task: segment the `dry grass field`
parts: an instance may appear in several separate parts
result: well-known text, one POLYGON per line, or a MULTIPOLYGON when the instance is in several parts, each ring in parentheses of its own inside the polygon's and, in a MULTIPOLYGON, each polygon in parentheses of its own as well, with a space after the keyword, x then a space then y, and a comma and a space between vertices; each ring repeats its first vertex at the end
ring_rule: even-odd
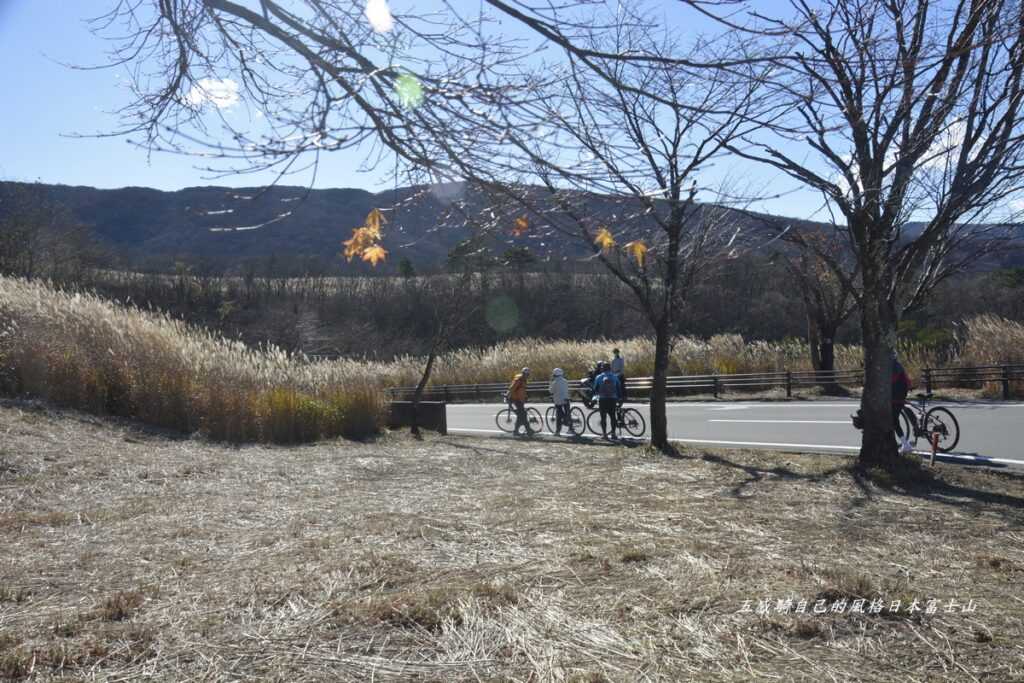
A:
POLYGON ((845 457, 688 451, 669 459, 644 449, 545 442, 431 437, 421 443, 395 433, 364 444, 335 440, 300 447, 218 445, 81 414, 8 401, 0 411, 0 678, 112 680, 428 680, 432 681, 805 680, 811 681, 1024 680, 1024 479, 1011 474, 940 468, 934 478, 909 484, 855 477, 845 457))

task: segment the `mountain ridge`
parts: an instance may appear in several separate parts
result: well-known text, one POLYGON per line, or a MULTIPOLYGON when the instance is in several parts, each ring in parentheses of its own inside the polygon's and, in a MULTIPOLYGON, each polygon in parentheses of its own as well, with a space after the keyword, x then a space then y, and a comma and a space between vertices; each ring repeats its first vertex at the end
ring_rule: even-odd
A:
MULTIPOLYGON (((374 208, 388 208, 383 244, 391 256, 378 272, 394 272, 400 259, 408 259, 418 269, 443 267, 451 251, 471 234, 467 228, 452 225, 439 229, 452 202, 465 202, 468 212, 483 210, 486 205, 462 183, 404 187, 373 192, 359 188, 315 188, 282 185, 246 188, 203 185, 168 191, 135 185, 105 190, 88 186, 0 181, 0 218, 18 195, 30 195, 66 211, 72 222, 84 226, 97 244, 133 268, 147 263, 163 269, 177 261, 208 264, 224 270, 253 259, 317 261, 331 270, 339 268, 341 244, 374 208)), ((590 257, 589 245, 570 237, 532 232, 517 237, 510 232, 492 236, 490 247, 498 254, 511 247, 534 247, 539 260, 590 257)), ((585 198, 598 204, 594 211, 612 220, 630 198, 596 195, 585 198)), ((364 273, 372 270, 365 264, 355 261, 345 265, 345 272, 364 273)), ((773 219, 811 225, 810 221, 762 214, 773 219)), ((738 212, 729 219, 742 223, 755 219, 738 212)))

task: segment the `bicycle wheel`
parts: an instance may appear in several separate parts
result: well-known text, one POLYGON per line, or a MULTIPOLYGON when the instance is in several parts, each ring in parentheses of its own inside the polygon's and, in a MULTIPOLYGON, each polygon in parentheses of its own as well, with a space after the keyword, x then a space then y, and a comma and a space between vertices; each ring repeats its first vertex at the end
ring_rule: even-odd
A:
POLYGON ((498 411, 495 419, 497 427, 502 431, 506 433, 512 433, 514 429, 516 421, 515 411, 510 407, 498 411))
POLYGON ((938 433, 938 440, 937 451, 947 453, 954 449, 959 442, 960 430, 957 420, 949 410, 943 407, 936 407, 928 410, 923 419, 924 435, 930 439, 932 434, 938 433))
POLYGON ((622 417, 621 427, 629 434, 634 437, 639 437, 643 436, 646 430, 646 423, 644 418, 640 412, 632 408, 624 408, 621 413, 622 417))
POLYGON ((899 425, 905 438, 909 440, 912 445, 916 445, 917 438, 918 438, 916 426, 917 420, 915 415, 910 407, 904 407, 899 416, 899 425))
POLYGON ((578 436, 583 434, 587 428, 587 418, 582 409, 579 406, 571 408, 570 413, 569 430, 571 430, 572 434, 578 436))
POLYGON ((600 419, 600 410, 596 408, 587 413, 586 424, 587 428, 593 435, 598 436, 602 435, 600 419))
POLYGON ((547 430, 551 433, 555 433, 557 426, 557 412, 555 406, 549 406, 545 412, 545 423, 547 430))
POLYGON ((544 420, 537 408, 529 407, 526 409, 527 417, 527 429, 530 434, 534 434, 543 431, 545 425, 544 420))

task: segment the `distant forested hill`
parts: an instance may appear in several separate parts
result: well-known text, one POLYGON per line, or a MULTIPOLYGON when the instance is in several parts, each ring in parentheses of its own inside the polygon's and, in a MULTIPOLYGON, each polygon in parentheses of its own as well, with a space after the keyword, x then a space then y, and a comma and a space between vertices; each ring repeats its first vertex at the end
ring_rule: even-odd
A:
MULTIPOLYGON (((135 187, 107 190, 88 187, 0 182, 0 218, 10 202, 4 199, 20 194, 43 195, 48 203, 66 210, 72 220, 85 227, 98 245, 127 265, 151 264, 158 267, 178 261, 207 263, 224 270, 248 260, 315 261, 337 265, 341 243, 374 207, 389 209, 384 245, 392 255, 383 271, 394 271, 400 258, 408 258, 418 269, 443 267, 450 251, 470 234, 464 229, 439 226, 452 203, 458 201, 473 211, 482 211, 482 198, 466 196, 463 184, 447 184, 426 191, 422 188, 402 188, 375 193, 357 189, 308 190, 298 187, 247 188, 197 187, 171 192, 135 187)), ((514 238, 510 231, 496 236, 489 245, 498 257, 511 246, 531 248, 539 260, 586 257, 590 252, 580 240, 531 232, 514 238)), ((599 205, 596 210, 614 226, 623 204, 620 198, 595 196, 586 199, 599 205)), ((1007 254, 989 266, 1023 265, 1022 255, 1007 254)), ((729 222, 750 226, 750 218, 736 213, 729 222)), ((361 264, 353 264, 345 270, 355 274, 368 269, 361 264)))
MULTIPOLYGON (((49 203, 65 208, 75 220, 87 228, 100 245, 132 261, 180 259, 185 261, 201 259, 225 266, 250 258, 291 257, 335 258, 340 250, 340 242, 351 234, 351 229, 362 224, 367 213, 376 206, 390 207, 397 199, 394 191, 377 194, 357 189, 308 190, 296 187, 249 188, 197 187, 171 192, 135 187, 111 190, 74 186, 0 183, 0 196, 27 191, 44 193, 49 203)), ((444 211, 443 202, 428 195, 392 214, 383 245, 390 251, 401 252, 409 242, 416 242, 415 256, 425 263, 442 259, 463 236, 456 230, 437 231, 431 239, 421 239, 430 226, 436 225, 444 211)), ((407 189, 398 191, 397 198, 406 199, 413 193, 407 189)))

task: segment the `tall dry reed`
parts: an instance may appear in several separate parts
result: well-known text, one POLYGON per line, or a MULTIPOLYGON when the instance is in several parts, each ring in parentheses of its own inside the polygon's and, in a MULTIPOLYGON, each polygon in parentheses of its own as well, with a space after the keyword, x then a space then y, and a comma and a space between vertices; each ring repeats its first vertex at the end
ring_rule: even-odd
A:
MULTIPOLYGON (((535 378, 547 378, 555 367, 560 367, 571 377, 582 377, 596 360, 610 360, 612 348, 619 348, 626 361, 627 376, 652 376, 654 368, 654 340, 649 338, 637 337, 623 340, 568 341, 527 338, 504 341, 490 347, 459 349, 441 356, 435 364, 431 384, 436 385, 476 384, 506 382, 523 367, 530 367, 535 378)), ((669 370, 669 375, 729 374, 812 370, 808 348, 802 340, 792 339, 776 342, 748 341, 736 334, 722 334, 706 339, 684 336, 674 338, 669 370)), ((417 383, 424 365, 424 358, 406 356, 391 362, 370 363, 365 366, 387 386, 412 386, 417 383)), ((929 349, 915 345, 900 345, 901 360, 911 373, 915 374, 925 367, 934 367, 937 359, 929 349)), ((858 345, 840 345, 835 346, 835 367, 839 370, 860 368, 863 364, 863 351, 858 345)))
POLYGON ((958 330, 959 354, 957 360, 957 365, 972 366, 1010 364, 1024 364, 1024 325, 993 315, 981 315, 963 322, 958 330))
MULTIPOLYGON (((958 334, 959 353, 955 364, 961 366, 975 366, 1017 364, 1024 364, 1024 324, 992 315, 982 315, 964 321, 959 327, 958 334)), ((983 389, 985 396, 1002 397, 1002 384, 994 382, 985 385, 983 389)), ((1009 384, 1010 395, 1018 397, 1024 396, 1024 381, 1014 381, 1009 384)))
MULTIPOLYGON (((610 360, 612 348, 619 348, 627 363, 627 375, 636 377, 652 375, 654 368, 654 341, 649 338, 638 337, 624 340, 601 339, 587 342, 528 338, 505 341, 490 347, 461 349, 443 355, 436 363, 431 383, 436 385, 490 383, 507 381, 523 366, 530 367, 534 377, 547 377, 555 367, 561 367, 570 377, 582 377, 596 360, 610 360)), ((779 342, 747 342, 738 335, 719 335, 706 340, 681 336, 674 340, 669 369, 670 374, 697 374, 759 372, 812 369, 806 346, 796 339, 779 342)), ((375 371, 388 386, 408 386, 416 383, 423 368, 423 358, 403 357, 393 362, 372 364, 375 371)), ((841 345, 836 348, 837 368, 855 368, 860 366, 862 356, 859 347, 841 345)))
POLYGON ((0 384, 10 393, 33 396, 96 413, 133 417, 150 424, 189 432, 198 431, 218 440, 297 442, 337 436, 360 438, 377 432, 383 421, 385 404, 378 377, 364 364, 354 362, 306 363, 275 348, 254 349, 236 341, 226 340, 163 315, 121 306, 92 295, 59 291, 42 284, 0 277, 0 384))

